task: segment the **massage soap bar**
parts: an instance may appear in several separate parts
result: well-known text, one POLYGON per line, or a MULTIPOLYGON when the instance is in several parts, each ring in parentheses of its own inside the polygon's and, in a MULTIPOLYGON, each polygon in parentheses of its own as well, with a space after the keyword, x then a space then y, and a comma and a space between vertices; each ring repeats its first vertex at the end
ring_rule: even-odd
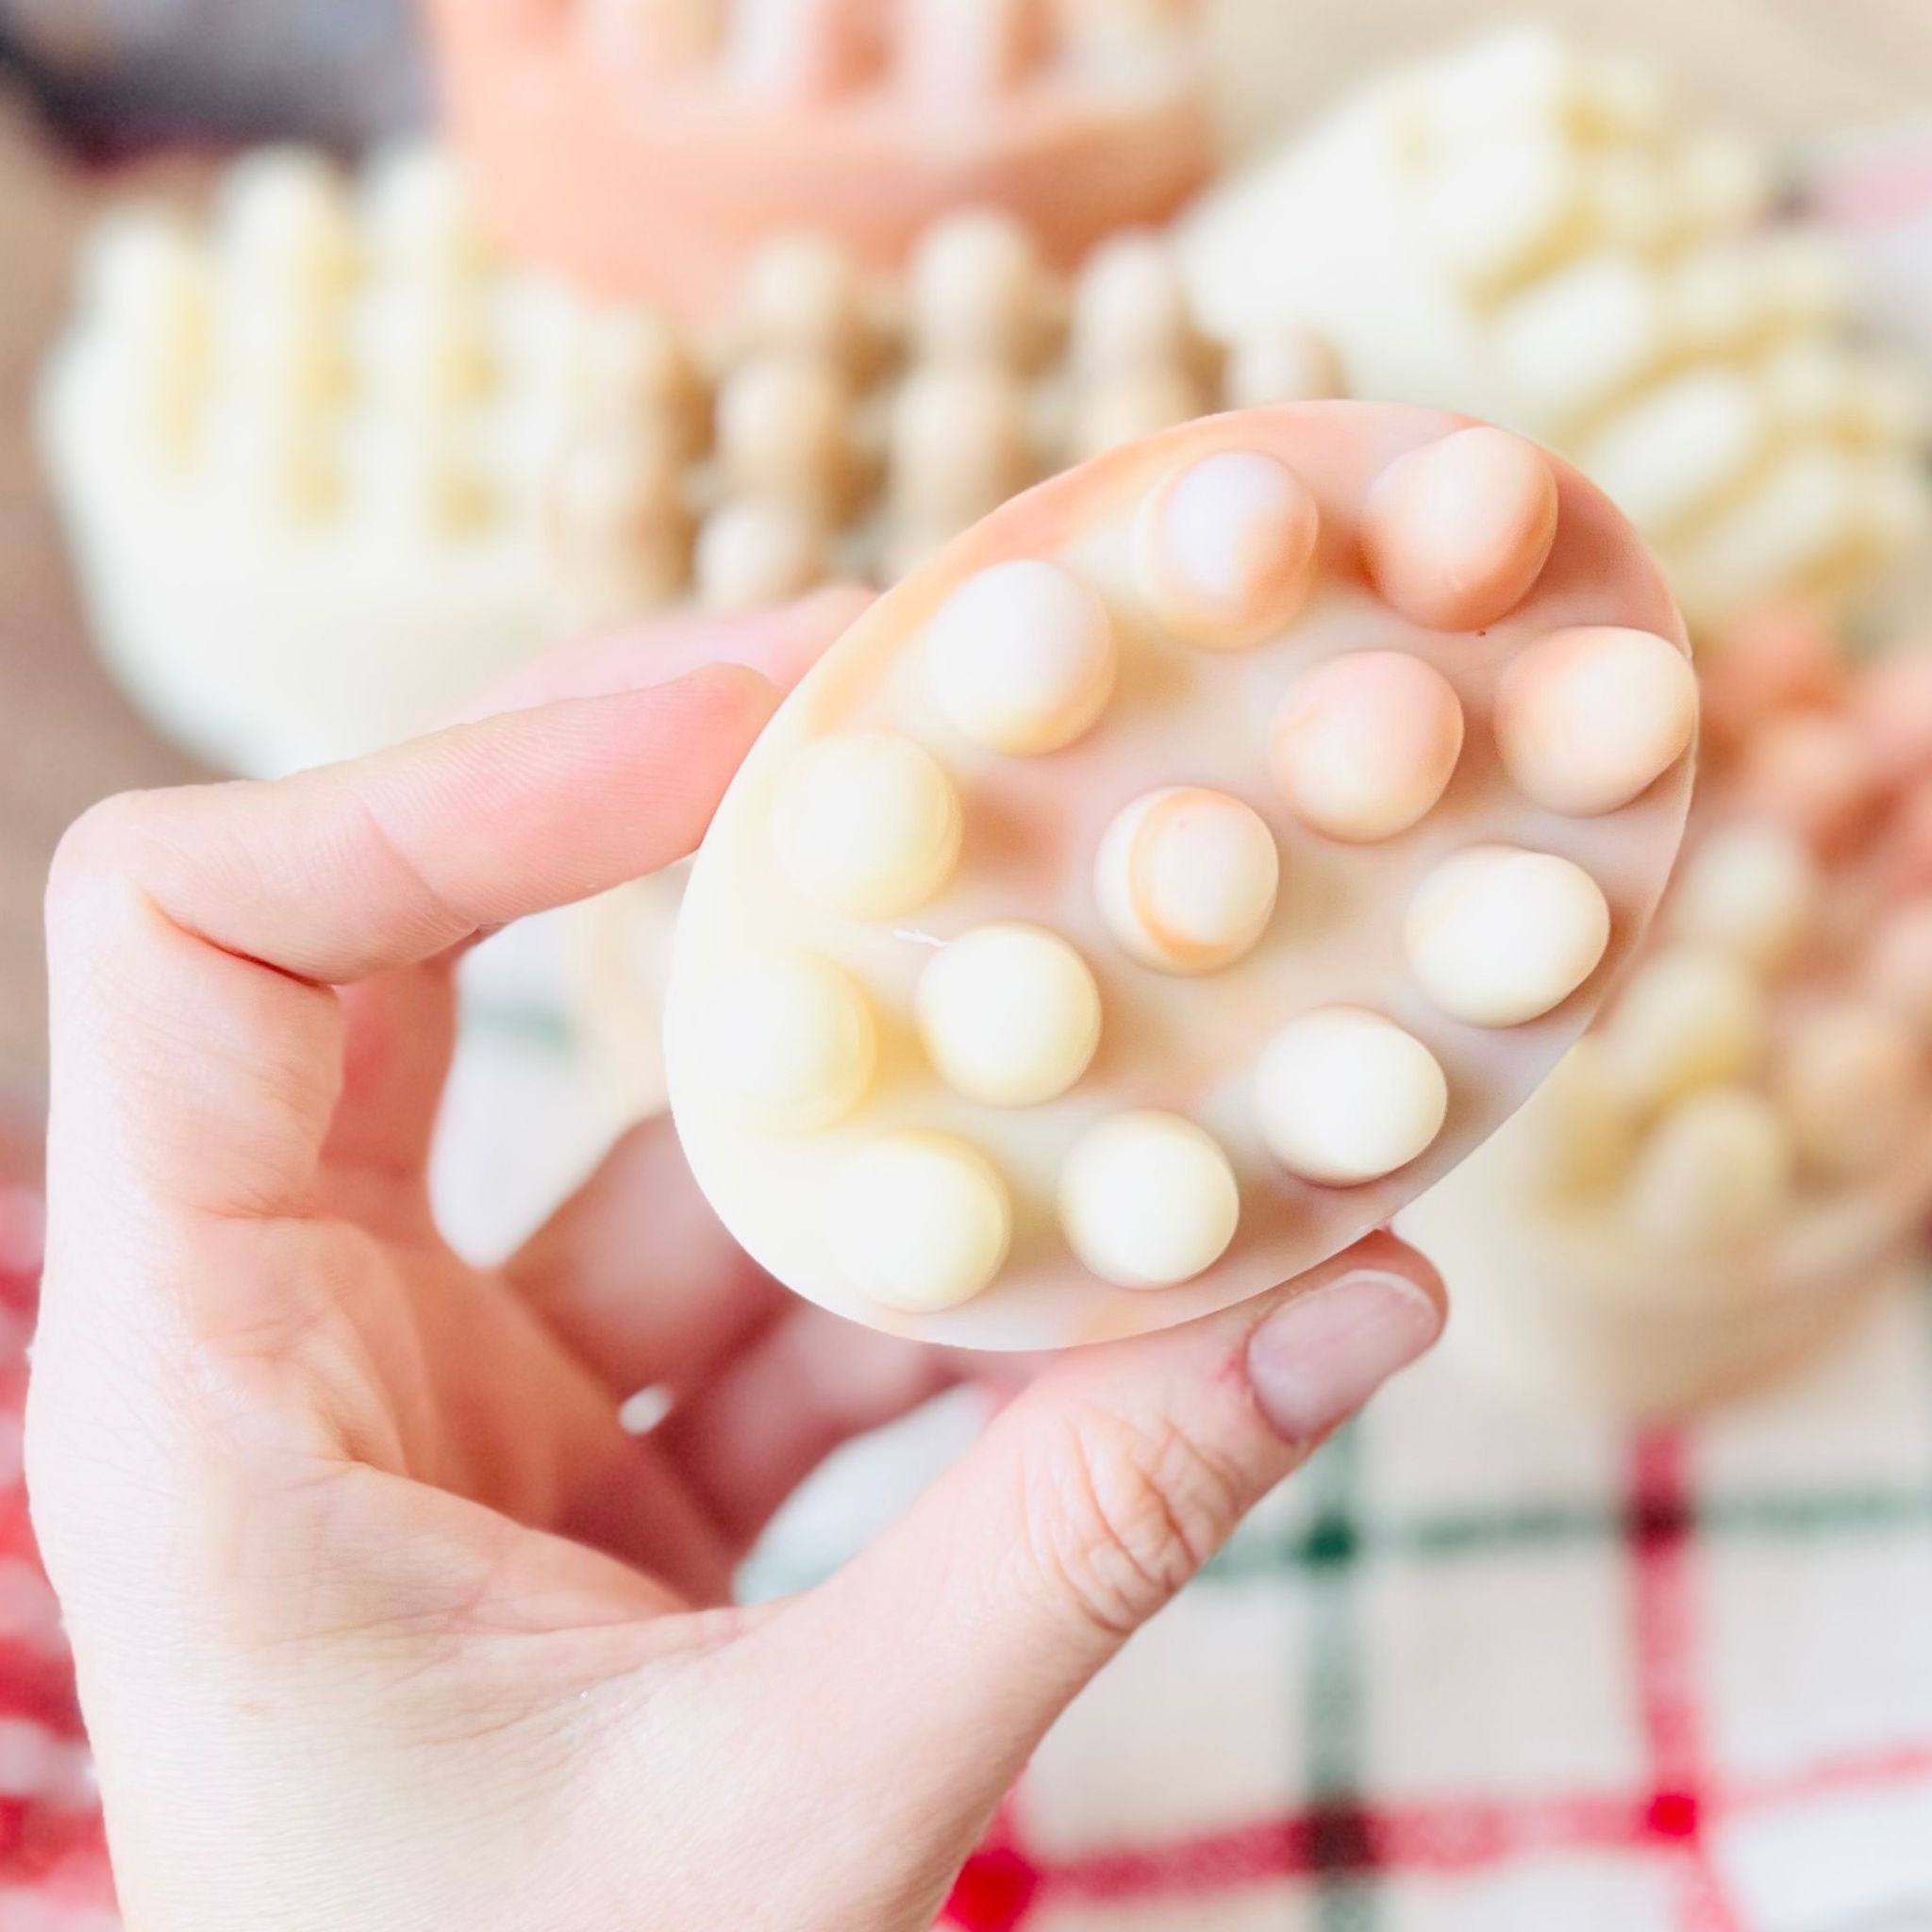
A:
POLYGON ((1928 398, 1911 372, 1858 338, 1849 267, 1826 238, 1776 218, 1771 159, 1751 143, 1697 125, 1645 66, 1574 45, 1548 26, 1509 26, 1371 79, 1305 132, 1200 197, 1174 235, 1197 314, 1211 333, 1243 340, 1264 325, 1303 327, 1326 339, 1341 360, 1346 392, 1460 408, 1558 449, 1610 495, 1657 551, 1690 622, 1702 633, 1778 597, 1868 598, 1923 550, 1932 513, 1924 468, 1928 398))
POLYGON ((689 323, 707 324, 726 306, 749 259, 772 240, 805 231, 836 240, 874 274, 904 269, 931 223, 959 208, 994 207, 1023 220, 1054 261, 1069 266, 1116 230, 1168 218, 1211 177, 1215 162, 1204 8, 1188 0, 426 0, 446 122, 492 228, 514 253, 607 298, 664 303, 689 323))
POLYGON ((1451 1350, 1484 1378, 1546 1402, 1657 1416, 1709 1404, 1813 1351, 1894 1279, 1919 1246, 1932 1195, 1932 652, 1907 644, 1857 661, 1832 631, 1800 611, 1783 611, 1714 639, 1702 666, 1707 749, 1691 832, 1653 934, 1598 1021, 1528 1105, 1471 1160, 1407 1208, 1397 1225, 1441 1267, 1458 1310, 1451 1350))
POLYGON ((1689 797, 1697 700, 1677 615, 1647 554, 1607 502, 1568 468, 1504 433, 1409 408, 1324 403, 1213 417, 1113 451, 1012 501, 952 542, 863 616, 784 706, 729 791, 694 866, 675 942, 665 1029, 671 1104, 696 1178, 753 1257, 801 1293, 882 1329, 1005 1350, 1062 1346, 1168 1326, 1299 1274, 1377 1225, 1480 1142, 1573 1042, 1648 920, 1676 850, 1689 797))

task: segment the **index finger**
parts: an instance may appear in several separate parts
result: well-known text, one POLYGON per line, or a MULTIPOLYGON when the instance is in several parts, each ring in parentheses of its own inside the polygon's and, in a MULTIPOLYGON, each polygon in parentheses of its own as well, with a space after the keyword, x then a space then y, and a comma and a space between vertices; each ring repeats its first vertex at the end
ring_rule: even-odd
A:
POLYGON ((592 634, 548 652, 483 694, 458 715, 463 721, 573 697, 591 696, 666 681, 710 663, 739 664, 769 677, 781 690, 789 690, 874 599, 874 593, 858 585, 832 585, 793 605, 739 615, 658 618, 592 634))
POLYGON ((531 673, 513 708, 370 758, 282 779, 124 796, 93 808, 68 834, 50 879, 48 912, 58 1149, 175 1201, 224 1212, 290 1211, 305 1199, 341 1084, 341 1016, 332 988, 436 957, 478 932, 608 890, 689 854, 779 694, 771 678, 742 663, 714 662, 662 683, 644 678, 709 657, 750 658, 790 680, 850 619, 852 598, 827 597, 745 625, 665 627, 531 673))

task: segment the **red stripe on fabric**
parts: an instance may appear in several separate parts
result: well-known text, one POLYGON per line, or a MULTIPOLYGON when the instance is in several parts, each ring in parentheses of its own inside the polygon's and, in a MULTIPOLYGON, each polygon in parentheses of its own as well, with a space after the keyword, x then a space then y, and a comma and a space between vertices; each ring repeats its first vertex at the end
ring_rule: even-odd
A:
MULTIPOLYGON (((1549 1801, 1459 1801, 1368 1808, 1361 1816, 1382 1873, 1465 1873, 1537 1853, 1630 1850, 1701 1834, 1714 1816, 1732 1818, 1769 1808, 1919 1781, 1932 1775, 1932 1746, 1906 1747, 1840 1759, 1782 1777, 1741 1783, 1724 1792, 1704 1791, 1689 1814, 1660 1808, 1657 1798, 1579 1795, 1549 1801)), ((1153 1847, 1109 1849, 1058 1861, 1034 1861, 1010 1830, 998 1841, 998 1860, 1009 1871, 1017 1858, 1029 1874, 1029 1902, 1041 1894, 1101 1902, 1158 1894, 1194 1894, 1311 1874, 1310 1851, 1326 1818, 1317 1809, 1253 1822, 1153 1847)), ((1691 1924, 1737 1925, 1736 1914, 1721 1897, 1692 1897, 1692 1906, 1713 1915, 1691 1924)), ((976 1921, 956 1922, 979 1932, 976 1921)))
POLYGON ((1679 1918, 1683 1932, 1742 1932, 1741 1924, 1715 1865, 1706 1829, 1709 1783, 1703 1737, 1703 1714, 1695 1681, 1698 1647, 1690 1561, 1691 1509, 1685 1439, 1673 1431, 1641 1433, 1633 1444, 1627 1486, 1633 1592, 1632 1622, 1638 1704, 1654 1783, 1647 1821, 1656 1840, 1682 1846, 1684 1875, 1679 1918))
POLYGON ((941 1923, 967 1932, 1016 1932, 1028 1916, 1041 1888, 1041 1873, 1022 1848, 1015 1805, 1010 1798, 996 1817, 985 1839, 959 1873, 943 1912, 941 1923))
POLYGON ((1639 1707, 1657 1790, 1695 1794, 1703 1766, 1700 1712, 1693 1675, 1694 1643, 1688 1559, 1690 1521, 1683 1442, 1674 1435, 1652 1433, 1640 1438, 1633 1448, 1629 1482, 1634 1598, 1633 1624, 1639 1707))
MULTIPOLYGON (((1406 1873, 1457 1873, 1478 1870, 1535 1853, 1636 1850, 1684 1835, 1685 1816, 1659 1810, 1657 1799, 1582 1795, 1549 1801, 1470 1801, 1369 1808, 1362 1817, 1384 1877, 1406 1873)), ((1191 1895, 1311 1875, 1309 1854, 1326 1814, 1307 1812, 1254 1822, 1151 1847, 1109 1849, 1058 1861, 1035 1860, 1010 1830, 990 1850, 1008 1885, 1024 1868, 1027 1910, 1043 1896, 1102 1902, 1159 1895, 1191 1895)), ((1932 1746, 1907 1746, 1840 1759, 1778 1778, 1741 1783, 1725 1792, 1703 1792, 1688 1822, 1699 1834, 1714 1815, 1729 1819, 1777 1807, 1917 1782, 1932 1775, 1932 1746)), ((1692 1895, 1691 1907, 1721 1909, 1724 1917, 1692 1923, 1737 1925, 1737 1916, 1724 1901, 1692 1895)), ((994 1932, 986 1920, 956 1915, 949 1920, 966 1932, 994 1932)), ((996 1922, 1002 1929, 1024 1923, 1024 1912, 996 1922)))
MULTIPOLYGON (((1694 1529, 1684 1438, 1654 1431, 1633 1444, 1626 1487, 1636 1692, 1654 1783, 1646 1795, 1579 1794, 1562 1798, 1349 1806, 1346 1823, 1361 1856, 1361 1877, 1378 1882, 1401 1874, 1474 1872, 1538 1853, 1655 1851, 1677 1860, 1685 1879, 1678 1920, 1683 1932, 1741 1932, 1742 1923, 1709 1856, 1708 1832, 1713 1820, 1932 1778, 1932 1744, 1910 1743, 1826 1762, 1778 1776, 1717 1785, 1710 1776, 1697 1682, 1698 1633, 1691 1560, 1694 1529)), ((1017 1932, 1045 1898, 1104 1903, 1161 1896, 1194 1897, 1265 1882, 1335 1876, 1336 1810, 1319 1806, 1153 1845, 1108 1848, 1056 1861, 1028 1852, 1015 1813, 1005 1813, 996 1835, 967 1867, 950 1922, 965 1932, 1017 1932)))
POLYGON ((1774 1777, 1735 1781, 1717 1807, 1727 1815, 1745 1814, 1892 1786, 1906 1786, 1932 1776, 1932 1744, 1917 1743, 1827 1760, 1774 1777))
MULTIPOLYGON (((1378 1871, 1453 1873, 1477 1869, 1541 1850, 1634 1847, 1650 1837, 1645 1805, 1616 1797, 1582 1797, 1544 1802, 1474 1801, 1364 1808, 1359 1814, 1370 1862, 1378 1871)), ((1318 1809, 1203 1835, 1162 1847, 1112 1850, 1041 1867, 1041 1884, 1055 1895, 1074 1895, 1086 1900, 1115 1900, 1150 1892, 1191 1892, 1307 1874, 1315 1869, 1314 1848, 1327 1828, 1327 1814, 1318 1809)))

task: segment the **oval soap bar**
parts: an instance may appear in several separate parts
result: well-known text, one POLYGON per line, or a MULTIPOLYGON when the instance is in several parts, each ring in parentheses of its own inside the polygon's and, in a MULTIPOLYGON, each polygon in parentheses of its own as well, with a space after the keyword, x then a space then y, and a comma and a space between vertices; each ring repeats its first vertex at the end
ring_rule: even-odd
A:
POLYGON ((771 1273, 814 1301, 883 1329, 978 1348, 1041 1350, 1182 1323, 1289 1280, 1385 1222, 1498 1126, 1576 1039, 1653 912, 1684 830, 1697 709, 1680 622, 1651 558, 1608 501, 1557 458, 1442 414, 1389 406, 1321 403, 1213 417, 1117 450, 1006 504, 876 603, 806 679, 751 753, 697 857, 676 940, 666 1023, 671 1103, 695 1176, 733 1234, 771 1273), (1547 515, 1491 488, 1503 460, 1547 515))

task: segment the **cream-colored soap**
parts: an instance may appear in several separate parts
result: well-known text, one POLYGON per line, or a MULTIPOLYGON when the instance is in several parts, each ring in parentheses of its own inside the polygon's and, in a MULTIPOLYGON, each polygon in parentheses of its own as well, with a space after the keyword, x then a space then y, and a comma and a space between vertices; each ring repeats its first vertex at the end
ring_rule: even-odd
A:
POLYGON ((742 325, 748 345, 765 351, 791 351, 848 369, 863 359, 867 346, 866 297, 852 258, 827 236, 802 232, 772 241, 752 257, 745 275, 742 325))
POLYGON ((1277 787, 1304 823, 1334 839, 1369 843, 1396 836, 1423 821, 1441 801, 1460 758, 1464 737, 1464 715, 1454 689, 1442 675, 1414 657, 1399 652, 1360 652, 1338 658, 1307 677, 1290 693, 1274 726, 1270 758, 1277 787))
POLYGON ((1096 248, 1084 266, 1075 292, 1072 329, 1074 357, 1078 365, 1094 375, 1188 360, 1195 352, 1197 341, 1188 298, 1172 254, 1162 239, 1149 231, 1118 235, 1096 248))
POLYGON ((1027 925, 1003 924, 975 928, 937 953, 921 976, 915 1000, 920 1035, 936 1071, 953 1090, 988 1106, 1024 1108, 1056 1099, 1073 1088, 1089 1067, 1102 1038, 1102 1007, 1094 975, 1077 951, 1057 935, 1027 925))
POLYGON ((1364 558, 1382 595, 1417 621, 1442 629, 1476 629, 1515 607, 1542 572, 1554 539, 1557 513, 1557 481, 1543 455, 1523 439, 1482 425, 1458 432, 1403 458, 1379 480, 1363 524, 1364 558))
POLYGON ((1003 211, 967 210, 936 223, 919 246, 908 274, 913 341, 920 353, 929 358, 968 361, 987 360, 1024 367, 1037 360, 1047 334, 1050 302, 1046 275, 1033 240, 1024 225, 1003 211))
POLYGON ((815 902, 862 919, 886 919, 916 910, 943 887, 957 863, 962 831, 957 791, 932 756, 909 738, 879 732, 834 738, 801 753, 780 795, 771 830, 784 868, 797 890, 815 902))
POLYGON ((1189 466, 1150 500, 1139 534, 1141 584, 1164 620, 1193 643, 1215 649, 1251 645, 1290 622, 1307 595, 1319 535, 1320 512, 1307 490, 1286 465, 1258 453, 1227 452, 1189 466))
POLYGON ((1695 733, 1699 704, 1694 675, 1681 653, 1664 638, 1615 627, 1592 627, 1558 633, 1515 660, 1506 676, 1496 709, 1497 744, 1513 779, 1527 794, 1555 810, 1586 817, 1624 806, 1685 755, 1695 733))
POLYGON ((1074 1146, 1059 1183, 1060 1221, 1076 1254, 1102 1279, 1129 1290, 1169 1288, 1199 1275, 1221 1257, 1233 1239, 1240 1220, 1240 1186, 1224 1153, 1205 1131, 1188 1120, 1156 1112, 1133 1112, 1107 1120, 1074 1146))
POLYGON ((940 360, 925 363, 908 376, 891 398, 888 444, 891 510, 901 521, 948 537, 1023 490, 1033 477, 1034 459, 1025 385, 1015 370, 993 360, 940 360))
POLYGON ((1744 1082, 1760 1071, 1768 1036, 1767 1006, 1755 970, 1726 949, 1690 944, 1664 948, 1643 961, 1624 987, 1615 1011, 1598 1036, 1606 1079, 1629 1102, 1646 1110, 1670 1104, 1703 1088, 1744 1082))
MULTIPOLYGON (((1590 816, 1554 811, 1516 783, 1496 747, 1501 698, 1515 667, 1557 637, 1594 625, 1683 648, 1676 619, 1628 526, 1556 459, 1505 444, 1423 459, 1469 431, 1457 418, 1385 406, 1309 404, 1206 419, 1122 448, 1014 499, 941 547, 856 621, 774 716, 722 804, 693 868, 675 938, 664 1038, 673 1111, 695 1176, 735 1237, 775 1276, 832 1308, 896 1333, 996 1350, 1070 1346, 1176 1324, 1280 1285, 1369 1232, 1464 1158, 1576 1040, 1605 985, 1643 932, 1681 831, 1691 773, 1687 746, 1645 785, 1590 816), (1556 496, 1548 528, 1534 499, 1499 549, 1494 518, 1411 511, 1441 568, 1483 586, 1485 625, 1451 631, 1384 596, 1360 566, 1367 520, 1403 555, 1403 473, 1463 488, 1491 461, 1556 496), (731 992, 734 962, 804 959, 836 970, 872 1017, 876 1058, 866 1073, 853 1007, 817 975, 792 991, 731 992), (766 1016, 734 1038, 734 1001, 766 1016)), ((1668 741, 1678 721, 1671 689, 1640 683, 1625 700, 1646 743, 1668 741)), ((1632 1102, 1625 1142, 1589 1185, 1620 1190, 1641 1112, 1632 1102)))
POLYGON ((775 1132, 800 1132, 824 1127, 850 1112, 871 1084, 877 1059, 876 1025, 865 995, 850 974, 824 958, 796 949, 751 955, 726 963, 713 989, 706 1020, 707 1054, 728 1103, 757 1128, 775 1132))
POLYGON ((1584 869, 1561 857, 1497 845, 1474 847, 1444 862, 1427 876, 1411 903, 1406 928, 1409 963, 1424 991, 1445 1013, 1473 1024, 1507 1027, 1542 1017, 1571 996, 1595 971, 1609 941, 1609 913, 1601 889, 1584 869))
POLYGON ((1786 1206, 1793 1182, 1793 1152, 1788 1128, 1776 1108, 1756 1090, 1720 1086, 1692 1095, 1669 1114, 1642 1150, 1629 1183, 1629 1211, 1633 1225, 1659 1247, 1680 1251, 1707 1251, 1755 1239, 1773 1225, 1786 1206))
POLYGON ((1395 1172, 1426 1151, 1442 1129, 1449 1091, 1441 1065, 1418 1040, 1381 1016, 1358 1008, 1330 1008, 1304 1016, 1278 1032, 1262 1052, 1256 1077, 1256 1105, 1262 1139, 1283 1167, 1304 1180, 1351 1187, 1395 1172))
POLYGON ((874 1303, 891 1309, 925 1314, 956 1307, 982 1291, 996 1278, 1011 1241, 1011 1208, 1005 1186, 991 1163, 968 1144, 935 1134, 905 1133, 865 1145, 840 1167, 826 1207, 833 1249, 848 1279, 874 1303))
MULTIPOLYGON (((1922 459, 1923 414, 1884 374, 1884 359, 1862 339, 1841 247, 1783 217, 1775 207, 1776 161, 1763 147, 1703 124, 1698 102, 1674 97, 1656 73, 1629 81, 1641 66, 1541 25, 1485 32, 1469 45, 1391 64, 1203 197, 1179 221, 1174 244, 1199 317, 1220 340, 1241 343, 1268 330, 1308 329, 1333 346, 1354 393, 1442 406, 1499 426, 1466 433, 1500 451, 1502 428, 1555 449, 1583 469, 1655 544, 1674 592, 1696 626, 1718 626, 1781 596, 1862 603, 1891 587, 1932 516, 1922 459), (1647 99, 1642 115, 1605 102, 1647 99)), ((1423 491, 1390 555, 1372 519, 1366 558, 1391 601, 1453 627, 1481 626, 1460 579, 1424 567, 1436 530, 1423 491)), ((1438 513, 1507 527, 1535 498, 1498 463, 1493 496, 1443 500, 1438 513)), ((1457 460, 1452 438, 1422 465, 1457 460)))
POLYGON ((745 611, 782 604, 806 594, 828 575, 828 546, 819 518, 793 502, 756 496, 720 504, 704 521, 696 541, 693 567, 699 604, 719 612, 745 611))
POLYGON ((717 439, 721 463, 731 488, 745 495, 767 495, 790 501, 829 521, 841 511, 850 484, 853 458, 850 390, 836 362, 792 349, 780 349, 756 358, 733 373, 720 390, 717 407, 717 439))
POLYGON ((1787 1117, 1800 1161, 1816 1173, 1832 1177, 1871 1172, 1893 1157, 1915 1126, 1926 1098, 1923 1084, 1923 1050, 1907 1019, 1878 1005, 1843 1002, 1806 1016, 1788 1041, 1773 1078, 1773 1090, 1787 1117))
POLYGON ((997 752, 1029 756, 1058 750, 1084 735, 1101 716, 1114 689, 1119 653, 1112 618, 1101 595, 1069 573, 1045 561, 1022 560, 991 568, 962 585, 935 616, 927 641, 927 656, 934 694, 949 721, 971 741, 997 752))
POLYGON ((1174 974, 1210 974, 1244 957, 1257 943, 1274 909, 1281 874, 1278 851, 1271 828, 1252 808, 1227 794, 1197 788, 1173 788, 1142 797, 1115 819, 1101 845, 1095 878, 1098 904, 1118 942, 1144 963, 1174 974))
POLYGON ((1779 825, 1745 823, 1707 836, 1680 874, 1670 906, 1670 927, 1687 940, 1728 948, 1760 970, 1775 970, 1788 964, 1801 950, 1817 915, 1822 885, 1818 859, 1800 838, 1779 825))

